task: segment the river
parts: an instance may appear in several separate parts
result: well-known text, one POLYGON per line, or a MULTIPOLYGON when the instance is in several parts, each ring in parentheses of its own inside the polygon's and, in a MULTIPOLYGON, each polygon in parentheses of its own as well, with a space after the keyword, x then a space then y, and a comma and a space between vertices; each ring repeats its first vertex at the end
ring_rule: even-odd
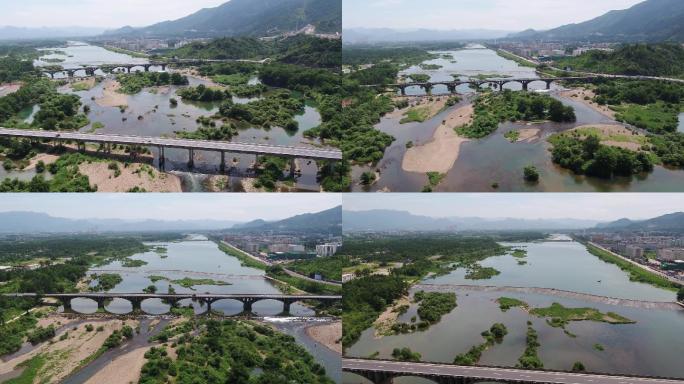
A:
MULTIPOLYGON (((526 321, 531 321, 539 336, 539 355, 546 369, 570 370, 574 362, 581 361, 591 372, 679 377, 684 378, 684 368, 681 364, 681 357, 684 352, 684 334, 680 331, 684 323, 684 310, 643 308, 623 306, 540 293, 476 291, 456 287, 445 290, 456 292, 458 307, 424 332, 375 338, 373 328, 364 331, 359 341, 345 351, 347 356, 366 357, 377 353, 378 358, 392 359, 391 354, 394 348, 410 347, 414 351, 421 353, 423 361, 452 363, 456 355, 467 352, 470 347, 485 342, 480 333, 498 321, 505 324, 509 332, 502 344, 497 344, 484 352, 480 361, 482 365, 514 366, 525 348, 526 321), (593 321, 572 322, 566 327, 576 338, 566 335, 561 328, 550 327, 544 319, 532 316, 517 307, 503 313, 495 301, 500 296, 512 297, 525 301, 532 307, 546 307, 556 301, 567 307, 592 307, 604 312, 612 311, 637 322, 633 324, 615 325, 593 321), (604 347, 604 352, 593 348, 597 343, 604 347)), ((553 288, 604 296, 647 301, 674 301, 675 293, 644 284, 629 281, 628 275, 612 264, 606 263, 587 252, 583 245, 575 242, 541 242, 506 244, 527 250, 526 265, 519 265, 516 258, 510 255, 489 258, 479 264, 496 268, 501 274, 490 279, 474 281, 465 279, 463 270, 457 270, 447 275, 423 280, 423 284, 508 286, 553 288)), ((409 323, 411 316, 416 316, 417 306, 412 303, 410 309, 398 319, 409 323)), ((357 376, 346 373, 343 381, 347 384, 368 383, 357 376)), ((412 378, 395 379, 396 384, 414 384, 431 382, 412 378)))
MULTIPOLYGON (((186 240, 173 242, 147 243, 151 246, 165 248, 165 252, 152 251, 134 255, 130 259, 148 262, 145 266, 127 268, 122 266, 120 260, 92 268, 87 274, 116 273, 121 274, 123 281, 107 292, 132 293, 141 292, 150 285, 156 285, 158 293, 167 293, 170 285, 178 293, 244 293, 275 294, 281 292, 266 277, 263 270, 241 266, 238 259, 221 251, 215 243, 201 236, 195 236, 186 240), (163 276, 171 280, 182 279, 186 277, 197 279, 210 279, 230 283, 230 285, 198 285, 189 289, 164 279, 154 282, 149 278, 154 275, 163 276)), ((316 314, 313 310, 298 303, 291 304, 290 317, 277 317, 282 312, 283 304, 272 300, 263 300, 253 304, 253 311, 260 321, 264 321, 273 325, 283 332, 291 335, 311 353, 325 368, 329 376, 338 382, 340 381, 340 356, 309 337, 305 331, 306 327, 328 321, 324 318, 303 318, 316 314)), ((69 383, 82 383, 101 369, 114 357, 108 355, 93 361, 94 367, 88 366, 80 373, 71 378, 69 383)), ((234 300, 221 300, 212 304, 212 310, 231 315, 240 313, 243 307, 242 303, 234 300)), ((141 304, 144 311, 151 314, 161 314, 169 311, 169 306, 156 299, 148 299, 141 304)), ((97 306, 95 302, 89 299, 73 299, 72 308, 78 312, 91 313, 95 312, 97 306)), ((133 307, 126 300, 114 299, 106 307, 108 311, 115 313, 128 313, 133 307)), ((198 315, 207 309, 189 300, 182 300, 179 304, 183 306, 192 305, 198 315)), ((140 340, 147 340, 149 334, 140 340)), ((94 280, 90 286, 96 285, 94 280)), ((126 348, 127 351, 135 348, 126 348)))
MULTIPOLYGON (((553 83, 549 95, 574 108, 578 120, 573 123, 546 123, 530 125, 525 123, 502 123, 496 131, 483 139, 467 141, 461 144, 459 156, 455 164, 435 191, 444 192, 481 192, 485 191, 524 192, 656 192, 680 191, 684 185, 684 171, 656 166, 653 172, 629 177, 620 177, 610 180, 576 175, 553 164, 549 151, 551 147, 547 140, 552 134, 588 124, 617 124, 614 120, 571 98, 560 96, 561 87, 553 83), (512 143, 504 137, 505 132, 523 128, 538 128, 541 132, 532 140, 512 143), (535 166, 541 177, 539 183, 529 183, 524 180, 522 169, 529 165, 535 166), (499 184, 495 190, 492 184, 499 184)), ((409 142, 418 145, 429 142, 437 128, 452 111, 471 102, 475 92, 466 85, 457 87, 458 92, 465 95, 462 102, 421 123, 417 122, 400 124, 401 117, 384 116, 375 128, 397 138, 386 150, 384 157, 375 167, 357 166, 353 167, 353 178, 358 181, 363 172, 375 169, 380 170, 380 178, 373 186, 354 185, 354 191, 378 191, 411 192, 420 191, 428 182, 426 174, 404 171, 401 166, 409 142)), ((538 78, 534 68, 521 66, 514 61, 498 56, 496 52, 478 45, 472 45, 460 50, 432 52, 439 55, 451 55, 453 59, 442 57, 422 63, 441 65, 441 69, 431 70, 413 66, 401 72, 399 76, 417 73, 429 75, 432 81, 452 80, 455 73, 462 79, 472 76, 493 74, 515 78, 538 78)), ((437 86, 432 90, 436 98, 445 97, 448 91, 445 86, 437 86)), ((417 87, 411 87, 406 89, 408 95, 425 95, 424 91, 417 87)), ((545 89, 545 82, 535 82, 528 84, 531 90, 545 89)), ((508 82, 503 88, 521 90, 521 84, 508 82)))
MULTIPOLYGON (((147 88, 134 95, 127 95, 128 108, 122 113, 118 107, 102 107, 95 101, 103 96, 105 82, 100 82, 89 90, 74 92, 69 84, 60 88, 59 92, 79 95, 83 105, 89 106, 91 110, 88 116, 91 123, 80 130, 84 132, 146 136, 174 136, 177 131, 195 131, 198 127, 196 121, 199 116, 210 116, 218 112, 219 103, 183 101, 176 93, 180 86, 170 86, 147 88), (93 126, 96 121, 105 126, 94 131, 93 126), (180 101, 176 107, 170 104, 172 97, 180 101)), ((321 124, 321 118, 313 101, 307 100, 304 112, 294 118, 300 124, 297 131, 289 131, 279 127, 268 128, 240 127, 238 135, 232 139, 236 142, 242 142, 294 146, 317 146, 320 141, 304 138, 303 132, 321 124)), ((45 55, 41 58, 61 59, 65 62, 53 63, 36 60, 34 66, 59 65, 67 69, 79 68, 84 65, 100 65, 106 63, 148 63, 148 60, 106 50, 101 47, 78 42, 70 42, 68 46, 48 50, 61 53, 45 55)), ((170 149, 165 151, 166 168, 182 177, 184 191, 204 191, 203 181, 210 175, 219 173, 220 153, 196 151, 193 170, 188 169, 188 151, 170 149)), ((295 189, 318 191, 316 162, 301 160, 298 163, 303 175, 298 178, 295 189)), ((240 176, 247 174, 256 156, 227 153, 226 161, 239 160, 239 164, 233 172, 229 188, 240 192, 240 176)), ((6 172, 3 168, 0 172, 0 178, 11 177, 30 179, 35 173, 18 171, 6 172)), ((209 86, 210 82, 198 77, 188 76, 191 87, 203 84, 209 86)), ((23 111, 24 120, 30 122, 38 107, 34 106, 23 111)), ((255 99, 233 97, 235 103, 246 103, 255 99)), ((158 165, 157 148, 150 148, 155 156, 154 164, 158 165)), ((256 84, 260 80, 255 76, 250 80, 250 84, 256 84)), ((109 78, 114 78, 99 71, 95 74, 109 78)), ((161 67, 151 67, 151 71, 160 71, 161 67)), ((143 71, 141 67, 132 71, 143 71)))

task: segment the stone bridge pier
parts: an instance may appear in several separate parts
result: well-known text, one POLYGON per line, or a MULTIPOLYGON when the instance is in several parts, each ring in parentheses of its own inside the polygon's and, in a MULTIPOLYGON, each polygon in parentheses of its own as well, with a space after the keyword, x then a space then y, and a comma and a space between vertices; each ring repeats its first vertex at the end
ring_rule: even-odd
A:
POLYGON ((401 85, 399 86, 401 93, 402 96, 406 96, 406 88, 408 87, 404 86, 401 86, 401 85))
POLYGON ((144 298, 134 297, 122 297, 125 299, 129 301, 132 305, 132 313, 135 314, 142 313, 142 303, 145 299, 144 298))
POLYGON ((240 299, 240 300, 243 304, 243 312, 247 312, 251 313, 252 311, 252 305, 259 300, 251 297, 245 297, 240 299))
POLYGON ((433 84, 427 83, 422 86, 424 89, 427 95, 431 95, 432 93, 433 84))

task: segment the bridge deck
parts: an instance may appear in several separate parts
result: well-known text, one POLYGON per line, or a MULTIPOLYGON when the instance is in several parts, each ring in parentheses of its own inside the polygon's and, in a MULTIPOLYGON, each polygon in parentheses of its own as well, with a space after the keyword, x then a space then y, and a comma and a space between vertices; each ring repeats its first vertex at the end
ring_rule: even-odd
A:
POLYGON ((682 384, 681 380, 639 377, 634 377, 593 374, 584 374, 568 372, 523 370, 519 369, 470 366, 460 366, 445 364, 417 363, 344 358, 342 364, 343 371, 362 373, 360 372, 377 372, 397 376, 442 377, 456 377, 470 378, 479 380, 506 381, 524 383, 580 384, 682 384))
POLYGON ((124 298, 129 297, 136 298, 185 299, 183 298, 212 299, 218 298, 221 299, 231 299, 248 298, 281 300, 288 299, 305 300, 309 299, 316 300, 341 300, 341 295, 293 295, 271 294, 172 294, 123 293, 111 293, 60 293, 48 294, 26 293, 2 294, 6 297, 30 297, 69 298, 124 298))
POLYGON ((0 137, 31 138, 39 139, 68 140, 96 143, 108 143, 128 145, 155 146, 173 148, 240 153, 259 155, 268 155, 292 157, 319 160, 342 160, 342 152, 337 149, 330 149, 272 145, 214 141, 162 138, 106 134, 91 134, 75 132, 28 130, 0 128, 0 137))

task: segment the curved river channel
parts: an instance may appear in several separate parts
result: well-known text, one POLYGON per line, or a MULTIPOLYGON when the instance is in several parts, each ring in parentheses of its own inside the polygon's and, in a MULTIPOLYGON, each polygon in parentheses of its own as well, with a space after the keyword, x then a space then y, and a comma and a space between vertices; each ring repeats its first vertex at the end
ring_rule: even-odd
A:
MULTIPOLYGON (((648 285, 629 281, 628 275, 616 266, 602 261, 588 252, 582 244, 572 241, 565 242, 547 241, 542 242, 506 244, 527 250, 526 265, 519 265, 516 258, 510 255, 487 258, 481 265, 497 268, 502 274, 487 280, 466 280, 462 268, 442 277, 423 279, 422 284, 453 286, 444 290, 457 293, 457 307, 424 332, 376 338, 373 327, 364 331, 359 341, 345 351, 345 356, 364 357, 374 355, 382 359, 392 359, 392 349, 407 347, 422 354, 422 361, 451 363, 458 354, 465 353, 473 346, 485 342, 479 334, 495 323, 504 323, 509 331, 503 341, 486 350, 478 363, 483 365, 514 366, 525 349, 528 320, 539 335, 539 355, 546 369, 570 370, 574 362, 581 361, 590 372, 675 377, 684 378, 684 366, 680 363, 684 351, 684 308, 662 305, 670 309, 639 308, 564 297, 557 295, 536 293, 531 288, 529 292, 499 292, 486 290, 460 289, 453 285, 505 286, 551 288, 595 295, 653 302, 674 302, 676 293, 648 285), (602 322, 580 321, 570 322, 565 328, 578 337, 569 337, 562 329, 550 326, 545 319, 531 315, 521 308, 514 308, 502 313, 496 300, 502 296, 514 298, 527 302, 532 307, 546 307, 556 302, 568 307, 592 307, 604 312, 614 312, 637 322, 617 325, 602 322), (603 351, 595 349, 596 344, 603 346, 603 351)), ((346 384, 365 384, 370 382, 353 374, 345 373, 342 380, 346 384)), ((399 321, 408 322, 417 314, 417 305, 411 304, 410 309, 399 317, 399 321)), ((421 384, 432 382, 415 378, 397 378, 395 384, 421 384)), ((411 295, 419 289, 411 288, 411 295)))
MULTIPOLYGON (((467 141, 461 144, 458 159, 435 191, 444 192, 473 192, 492 191, 515 192, 595 192, 656 192, 681 191, 684 186, 684 171, 657 166, 652 173, 628 177, 620 177, 610 180, 575 175, 553 164, 549 151, 551 147, 547 140, 552 134, 588 124, 620 124, 575 99, 560 96, 561 87, 554 83, 549 95, 574 108, 578 120, 573 123, 546 123, 530 125, 522 123, 503 122, 496 131, 483 139, 467 141), (539 134, 531 140, 512 143, 503 136, 509 131, 523 128, 539 128, 539 134), (523 167, 534 164, 542 177, 536 185, 525 182, 522 176, 523 167), (491 189, 494 183, 498 183, 498 189, 491 189)), ((358 180, 363 172, 371 170, 380 170, 380 178, 373 186, 354 185, 354 191, 378 191, 411 192, 421 191, 428 182, 426 174, 406 171, 401 166, 409 142, 418 145, 431 141, 435 131, 452 111, 470 103, 475 91, 462 84, 456 90, 464 96, 462 102, 441 112, 427 121, 400 124, 401 116, 384 116, 375 128, 393 136, 396 140, 386 149, 384 158, 374 167, 356 166, 353 171, 354 180, 358 180)), ((401 72, 399 76, 418 73, 430 75, 431 81, 442 81, 453 80, 455 76, 462 80, 480 75, 494 75, 516 78, 538 78, 534 68, 524 67, 513 61, 498 56, 496 52, 479 45, 472 45, 462 50, 433 52, 440 55, 451 55, 454 59, 442 57, 422 63, 441 65, 440 69, 428 70, 413 66, 401 72)), ((447 86, 440 85, 431 90, 435 98, 448 97, 447 86)), ((405 93, 410 96, 425 95, 425 90, 417 87, 408 87, 405 93)), ((529 90, 543 90, 547 85, 543 82, 529 83, 529 90)), ((521 90, 523 86, 518 83, 506 83, 504 89, 521 90)), ((684 131, 684 117, 681 124, 684 131)))

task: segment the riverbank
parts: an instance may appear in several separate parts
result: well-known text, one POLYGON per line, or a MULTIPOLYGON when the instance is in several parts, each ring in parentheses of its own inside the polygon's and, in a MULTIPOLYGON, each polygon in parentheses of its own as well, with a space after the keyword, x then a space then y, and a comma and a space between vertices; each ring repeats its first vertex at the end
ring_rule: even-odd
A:
POLYGON ((322 344, 329 349, 339 354, 342 354, 342 346, 341 342, 342 334, 342 325, 341 321, 320 325, 313 325, 306 328, 306 335, 317 342, 322 344))
POLYGON ((617 147, 633 151, 639 151, 643 146, 648 144, 648 138, 643 134, 631 130, 621 125, 609 124, 593 124, 589 125, 585 125, 574 128, 568 132, 575 132, 581 136, 586 137, 590 135, 594 135, 598 137, 601 143, 608 146, 617 147))
POLYGON ((99 106, 104 107, 124 107, 128 105, 128 96, 124 94, 118 92, 122 85, 117 80, 106 79, 103 85, 102 97, 96 98, 95 101, 99 106))
POLYGON ((160 172, 148 164, 131 163, 128 167, 121 164, 114 170, 110 168, 110 163, 104 162, 93 162, 91 163, 84 163, 79 166, 79 172, 84 175, 88 176, 91 186, 97 186, 99 192, 128 192, 134 189, 147 192, 182 192, 181 178, 173 174, 160 172))
POLYGON ((444 122, 438 126, 431 141, 423 145, 411 147, 405 153, 402 163, 402 170, 409 172, 425 173, 430 172, 446 173, 452 169, 459 156, 460 145, 470 140, 460 136, 456 133, 455 129, 468 124, 472 121, 474 112, 473 105, 470 104, 455 110, 448 115, 444 122))
POLYGON ((594 101, 595 94, 592 90, 585 88, 580 87, 561 91, 559 96, 566 98, 577 101, 599 113, 614 120, 615 118, 615 112, 606 105, 600 105, 594 101))

